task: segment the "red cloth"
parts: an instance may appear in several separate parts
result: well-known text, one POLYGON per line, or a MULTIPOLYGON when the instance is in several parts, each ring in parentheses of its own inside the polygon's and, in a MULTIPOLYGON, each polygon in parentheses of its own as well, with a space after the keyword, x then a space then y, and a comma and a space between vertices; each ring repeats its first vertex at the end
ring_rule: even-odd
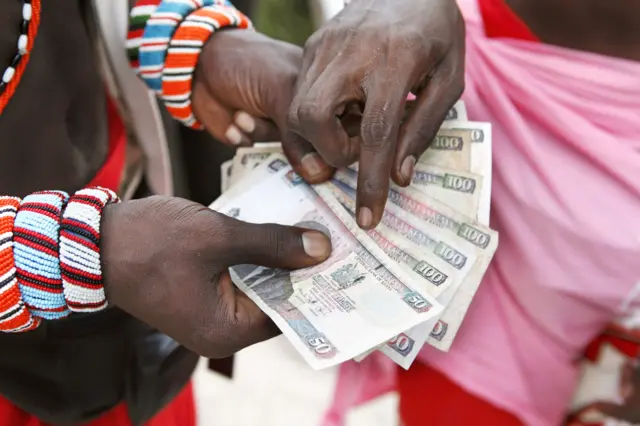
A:
MULTIPOLYGON (((192 385, 188 384, 174 400, 145 425, 146 426, 196 426, 196 420, 192 385)), ((0 425, 5 426, 52 426, 39 420, 35 417, 19 409, 6 400, 0 397, 0 425)), ((95 421, 91 422, 85 426, 132 426, 127 411, 126 405, 122 404, 95 421)))
POLYGON ((400 401, 399 408, 401 421, 404 426, 472 426, 476 425, 481 426, 489 425, 494 426, 524 426, 521 422, 514 416, 474 396, 455 384, 439 372, 419 362, 413 364, 409 370, 399 369, 398 378, 398 391, 400 395, 400 401))
MULTIPOLYGON (((427 424, 431 426, 467 426, 471 425, 512 426, 523 426, 522 422, 513 415, 490 404, 468 392, 437 371, 416 361, 408 371, 399 368, 398 379, 398 392, 400 396, 400 416, 404 426, 421 426, 427 424)), ((534 42, 541 42, 536 36, 503 0, 478 0, 487 36, 494 38, 502 37, 519 39, 534 42)))
POLYGON ((504 1, 506 0, 478 0, 479 8, 482 15, 486 33, 488 37, 495 38, 500 37, 518 39, 534 42, 540 42, 538 38, 504 1))

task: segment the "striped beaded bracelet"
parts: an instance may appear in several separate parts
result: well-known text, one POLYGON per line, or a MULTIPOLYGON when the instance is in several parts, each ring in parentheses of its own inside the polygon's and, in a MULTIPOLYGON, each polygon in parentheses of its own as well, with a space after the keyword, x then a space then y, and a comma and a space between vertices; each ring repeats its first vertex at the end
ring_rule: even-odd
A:
POLYGON ((225 27, 247 29, 252 27, 251 21, 235 8, 223 6, 208 6, 196 10, 182 21, 170 41, 162 74, 162 89, 165 105, 172 116, 186 126, 195 129, 201 129, 202 125, 197 120, 193 112, 191 100, 193 75, 203 46, 215 31, 225 27))
POLYGON ((162 96, 162 72, 169 43, 179 23, 193 11, 204 6, 228 4, 226 0, 164 0, 155 8, 146 22, 138 53, 139 73, 149 88, 157 94, 162 96))
MULTIPOLYGON (((127 53, 131 68, 137 73, 139 72, 139 51, 142 41, 146 24, 163 0, 138 0, 130 12, 129 23, 126 46, 127 48, 127 53)), ((233 7, 233 5, 227 0, 216 0, 210 4, 218 4, 233 7)), ((201 6, 207 5, 207 3, 203 2, 201 6)))
POLYGON ((45 191, 31 194, 24 198, 21 203, 14 224, 14 255, 18 282, 22 296, 24 302, 33 316, 50 320, 63 318, 70 313, 66 305, 63 290, 60 266, 59 249, 60 217, 69 197, 64 191, 45 191))
POLYGON ((40 324, 40 320, 33 317, 23 302, 16 275, 15 261, 13 251, 14 244, 13 237, 13 231, 16 215, 20 206, 20 199, 12 197, 0 197, 0 332, 19 332, 32 330, 40 324))
POLYGON ((84 189, 77 192, 71 197, 63 214, 60 233, 60 263, 65 300, 70 311, 87 313, 100 311, 108 306, 104 290, 99 246, 100 240, 100 226, 103 209, 107 204, 119 202, 117 195, 111 190, 96 187, 84 189))
POLYGON ((139 0, 131 11, 127 41, 128 55, 131 67, 137 72, 150 89, 163 98, 166 106, 173 117, 187 126, 196 129, 202 128, 193 114, 190 97, 193 72, 203 45, 213 32, 224 27, 252 28, 250 20, 240 12, 227 0, 139 0))
POLYGON ((129 24, 126 43, 128 60, 132 69, 137 73, 139 72, 139 50, 142 43, 145 28, 148 21, 162 1, 163 0, 138 0, 132 9, 129 16, 129 24))

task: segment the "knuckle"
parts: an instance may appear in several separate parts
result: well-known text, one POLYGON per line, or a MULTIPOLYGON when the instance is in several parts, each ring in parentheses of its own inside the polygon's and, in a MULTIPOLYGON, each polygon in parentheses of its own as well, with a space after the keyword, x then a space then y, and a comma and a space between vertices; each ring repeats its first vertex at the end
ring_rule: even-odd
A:
POLYGON ((361 129, 363 145, 373 148, 378 148, 386 145, 393 135, 396 125, 389 120, 382 108, 378 109, 374 109, 368 112, 365 118, 363 118, 361 129))
POLYGON ((304 125, 316 125, 322 123, 323 120, 327 118, 327 112, 325 108, 314 98, 309 97, 301 102, 298 108, 298 121, 304 125))

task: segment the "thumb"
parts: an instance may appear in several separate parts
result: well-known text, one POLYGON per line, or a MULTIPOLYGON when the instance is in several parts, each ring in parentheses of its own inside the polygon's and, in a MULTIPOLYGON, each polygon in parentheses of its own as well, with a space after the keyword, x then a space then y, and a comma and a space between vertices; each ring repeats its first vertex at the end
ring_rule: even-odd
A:
POLYGON ((295 269, 316 265, 327 259, 331 252, 331 242, 328 236, 317 230, 273 224, 253 224, 229 218, 228 249, 225 254, 225 260, 228 267, 239 264, 252 264, 274 268, 295 269))

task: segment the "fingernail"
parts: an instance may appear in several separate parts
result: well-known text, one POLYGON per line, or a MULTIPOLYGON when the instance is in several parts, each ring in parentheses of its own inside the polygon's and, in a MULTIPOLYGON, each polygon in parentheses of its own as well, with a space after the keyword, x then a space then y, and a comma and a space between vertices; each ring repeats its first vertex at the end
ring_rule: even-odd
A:
POLYGON ((366 207, 362 207, 359 209, 358 218, 358 223, 360 227, 364 229, 368 229, 371 227, 372 223, 372 213, 370 209, 366 207))
POLYGON ((325 258, 329 255, 330 251, 330 243, 328 238, 323 234, 319 232, 313 232, 309 231, 302 234, 302 239, 304 251, 311 257, 316 258, 325 258))
POLYGON ((243 137, 241 132, 240 131, 236 126, 232 124, 228 128, 225 134, 225 136, 230 143, 234 145, 239 145, 242 141, 243 137))
POLYGON ((401 166, 400 172, 403 177, 407 183, 411 183, 413 176, 414 167, 417 159, 413 156, 406 157, 401 166))
POLYGON ((243 111, 241 111, 236 114, 235 119, 235 123, 240 129, 246 133, 252 133, 255 129, 256 124, 254 118, 249 114, 243 111))
POLYGON ((323 162, 319 155, 315 153, 309 153, 304 156, 301 160, 301 164, 309 176, 310 177, 315 177, 319 175, 324 171, 325 167, 323 162))

